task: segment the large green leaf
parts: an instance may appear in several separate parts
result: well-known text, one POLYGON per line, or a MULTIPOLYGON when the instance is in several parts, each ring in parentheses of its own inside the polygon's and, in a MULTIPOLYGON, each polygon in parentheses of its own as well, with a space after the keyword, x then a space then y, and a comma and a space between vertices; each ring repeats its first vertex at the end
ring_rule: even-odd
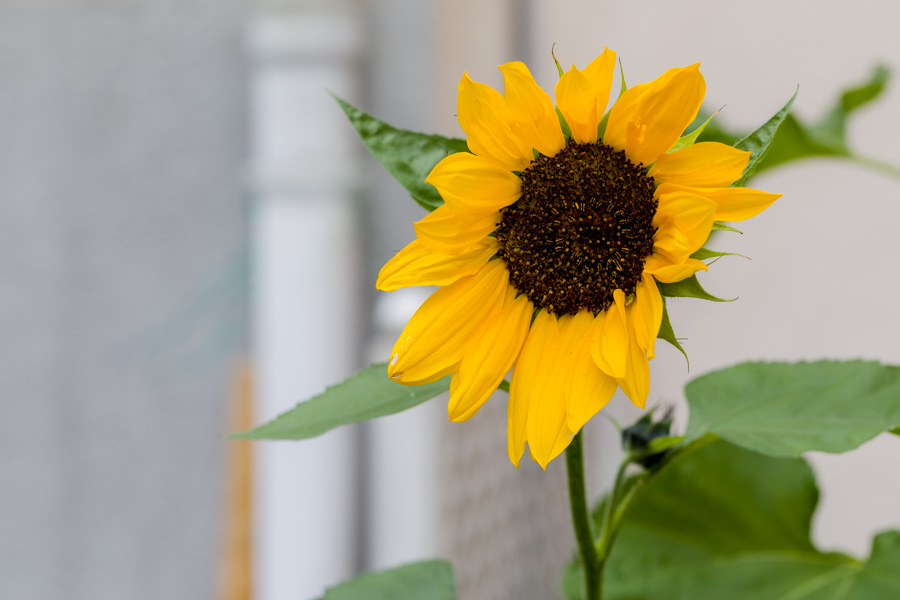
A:
MULTIPOLYGON (((754 600, 883 600, 900 597, 894 594, 900 582, 896 561, 900 547, 897 533, 880 535, 868 565, 843 555, 818 551, 809 540, 810 525, 818 496, 813 474, 803 459, 767 457, 719 440, 677 457, 651 478, 638 492, 629 509, 605 571, 605 598, 612 600, 692 600, 703 599, 754 600)), ((578 564, 571 564, 562 585, 569 600, 582 600, 578 564)))
POLYGON ((888 531, 880 534, 875 538, 872 553, 870 558, 858 575, 846 595, 846 600, 896 599, 900 597, 900 576, 898 576, 898 567, 900 567, 900 531, 888 531))
POLYGON ((743 447, 774 456, 795 457, 812 450, 836 453, 853 449, 878 434, 900 426, 900 368, 860 360, 847 362, 827 361, 793 363, 745 363, 699 377, 686 385, 686 394, 691 412, 687 435, 690 441, 712 432, 743 447))
POLYGON ((457 594, 451 565, 445 561, 436 560, 407 565, 386 571, 366 574, 345 582, 327 590, 325 594, 320 600, 457 600, 457 594))
POLYGON ((408 190, 414 200, 430 212, 444 203, 436 189, 423 181, 438 162, 449 154, 468 150, 465 140, 426 134, 395 128, 369 115, 336 96, 336 99, 370 152, 399 183, 408 190))
MULTIPOLYGON (((785 115, 777 136, 772 140, 764 159, 757 162, 754 169, 746 171, 743 180, 771 168, 800 159, 818 157, 830 157, 853 160, 870 167, 898 176, 900 169, 870 159, 862 158, 850 149, 847 139, 847 125, 850 116, 861 107, 878 98, 885 88, 891 74, 884 66, 878 66, 873 71, 869 79, 860 85, 842 91, 827 114, 817 122, 805 122, 790 114, 785 115)), ((714 120, 702 131, 700 141, 717 141, 736 146, 744 135, 724 129, 714 120)), ((694 123, 699 124, 709 117, 709 113, 701 111, 694 123)))
POLYGON ((315 437, 339 426, 363 421, 403 411, 433 398, 449 389, 450 375, 433 383, 417 386, 405 386, 392 381, 387 375, 387 364, 381 363, 362 370, 344 381, 327 389, 322 393, 284 413, 273 420, 254 429, 234 436, 246 439, 287 439, 296 440, 315 437))

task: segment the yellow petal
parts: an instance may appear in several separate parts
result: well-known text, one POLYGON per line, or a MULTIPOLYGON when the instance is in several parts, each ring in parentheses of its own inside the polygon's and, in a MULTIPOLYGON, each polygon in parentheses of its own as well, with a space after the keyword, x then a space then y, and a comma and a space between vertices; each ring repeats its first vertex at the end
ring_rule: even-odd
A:
POLYGON ((485 158, 465 152, 459 152, 443 158, 434 168, 425 180, 436 188, 451 211, 458 216, 481 215, 494 212, 515 202, 521 195, 521 181, 516 175, 485 158))
POLYGON ((647 351, 649 360, 655 356, 655 342, 661 324, 663 312, 663 300, 653 276, 645 272, 642 276, 642 281, 637 284, 635 292, 635 299, 632 311, 633 324, 637 341, 641 348, 647 351))
POLYGON ((671 183, 697 187, 722 188, 729 186, 741 177, 748 163, 751 153, 717 142, 701 142, 672 153, 667 153, 660 155, 648 173, 658 184, 671 183))
POLYGON ((683 280, 691 276, 699 270, 708 271, 708 267, 700 260, 689 258, 682 263, 666 263, 662 261, 656 262, 652 256, 645 264, 644 272, 651 274, 657 280, 664 283, 672 283, 683 280))
POLYGON ((569 366, 567 371, 566 398, 567 428, 576 434, 590 418, 606 405, 613 395, 617 387, 615 380, 604 373, 597 367, 590 353, 590 346, 593 335, 595 319, 589 311, 580 311, 573 317, 571 326, 573 342, 570 347, 566 361, 569 366))
POLYGON ((774 194, 743 187, 719 188, 695 188, 667 183, 659 186, 657 193, 667 193, 675 191, 680 191, 704 197, 716 203, 717 207, 714 216, 714 220, 725 221, 740 221, 754 217, 770 206, 774 201, 781 197, 781 194, 774 194))
POLYGON ((660 193, 657 189, 658 203, 658 208, 652 224, 658 228, 654 241, 655 248, 657 238, 661 239, 674 234, 673 228, 680 231, 687 246, 687 256, 703 246, 711 232, 717 206, 715 202, 698 195, 682 192, 660 193))
POLYGON ((598 125, 608 102, 615 64, 615 52, 605 48, 603 53, 589 65, 584 71, 580 71, 574 66, 561 77, 555 88, 555 94, 558 107, 565 117, 576 143, 592 143, 596 141, 598 125))
POLYGON ((533 156, 531 146, 514 135, 508 125, 508 117, 504 99, 499 92, 484 84, 472 81, 466 72, 460 81, 457 108, 457 112, 460 125, 466 134, 468 147, 476 155, 492 159, 509 171, 522 171, 531 163, 533 156))
MULTIPOLYGON (((632 318, 629 318, 627 366, 625 377, 617 379, 617 383, 636 406, 644 409, 649 392, 650 378, 649 365, 646 350, 642 349, 635 336, 635 332, 632 322, 632 318)), ((629 312, 635 310, 634 303, 628 308, 629 312)))
MULTIPOLYGON (((536 340, 543 340, 543 346, 540 350, 541 360, 532 383, 532 389, 528 391, 529 401, 527 424, 527 439, 533 458, 543 468, 564 449, 568 442, 571 433, 566 426, 566 367, 565 363, 564 338, 566 323, 571 320, 572 316, 563 316, 557 321, 557 317, 542 310, 534 321, 532 328, 536 340)), ((522 358, 529 350, 527 341, 522 358)), ((533 339, 529 333, 529 342, 533 339)))
POLYGON ((625 152, 631 162, 649 165, 672 146, 684 130, 695 118, 705 94, 705 82, 699 71, 699 63, 683 68, 671 69, 653 81, 630 88, 621 95, 611 110, 603 143, 625 152))
POLYGON ((618 288, 613 295, 614 301, 605 312, 605 316, 598 321, 599 331, 592 339, 590 351, 593 358, 598 367, 611 377, 623 377, 626 369, 626 357, 628 341, 624 292, 618 288))
POLYGON ((483 322, 464 349, 459 369, 451 381, 448 413, 451 421, 465 421, 472 417, 497 388, 520 354, 528 332, 533 310, 533 304, 522 294, 517 299, 515 287, 508 286, 503 306, 483 322))
POLYGON ((565 140, 550 97, 537 85, 526 66, 520 62, 510 62, 499 67, 504 76, 505 88, 504 96, 507 108, 510 128, 520 139, 542 154, 552 157, 565 146, 565 140))
POLYGON ((379 273, 376 285, 377 289, 384 291, 393 291, 402 287, 430 285, 446 286, 461 278, 475 273, 482 268, 497 251, 498 246, 495 238, 484 237, 469 249, 459 254, 435 254, 423 246, 419 240, 414 240, 384 265, 379 273))
POLYGON ((508 288, 508 273, 502 260, 496 260, 488 263, 477 273, 438 290, 428 298, 412 317, 402 332, 391 353, 388 370, 389 377, 400 383, 414 385, 432 382, 455 370, 461 360, 464 349, 485 319, 492 315, 502 303, 508 288))
POLYGON ((478 216, 460 217, 452 213, 447 205, 441 205, 421 220, 414 224, 417 237, 422 246, 433 252, 441 254, 458 254, 464 252, 472 247, 495 229, 500 221, 500 213, 496 212, 478 216))
POLYGON ((513 371, 510 386, 508 418, 508 447, 510 460, 517 468, 529 437, 528 430, 528 423, 531 419, 530 412, 542 399, 542 387, 546 381, 546 371, 549 365, 552 345, 558 344, 559 333, 555 317, 542 310, 534 320, 521 353, 513 371))

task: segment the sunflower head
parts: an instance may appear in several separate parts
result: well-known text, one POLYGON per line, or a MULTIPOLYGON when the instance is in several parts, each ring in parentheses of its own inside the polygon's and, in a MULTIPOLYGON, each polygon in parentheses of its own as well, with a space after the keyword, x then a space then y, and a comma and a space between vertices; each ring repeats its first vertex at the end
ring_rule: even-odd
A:
POLYGON ((459 85, 458 114, 470 151, 451 154, 437 164, 425 181, 436 187, 445 203, 416 224, 416 239, 384 266, 376 283, 383 291, 411 285, 441 286, 412 317, 392 351, 388 374, 399 383, 417 385, 453 373, 448 410, 451 421, 463 421, 473 416, 511 370, 507 440, 510 458, 517 467, 526 446, 542 468, 567 447, 574 434, 621 388, 637 406, 644 407, 649 391, 649 362, 653 357, 665 307, 658 285, 687 279, 708 266, 692 256, 703 246, 717 220, 737 221, 757 215, 780 196, 733 186, 747 167, 750 153, 716 142, 678 143, 685 129, 696 117, 706 89, 698 64, 670 70, 653 81, 626 89, 607 112, 616 58, 608 49, 581 71, 574 66, 562 75, 555 89, 556 104, 535 82, 524 63, 514 62, 500 66, 505 82, 504 95, 463 75, 459 85))

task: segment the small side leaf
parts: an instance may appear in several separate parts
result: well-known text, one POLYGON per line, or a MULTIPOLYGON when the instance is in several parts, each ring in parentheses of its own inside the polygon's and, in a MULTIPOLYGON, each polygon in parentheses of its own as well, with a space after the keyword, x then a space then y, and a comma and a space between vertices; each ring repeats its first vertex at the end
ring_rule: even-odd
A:
POLYGON ((666 283, 658 282, 658 286, 661 294, 666 297, 686 297, 695 298, 717 302, 730 302, 735 299, 723 299, 709 294, 700 284, 695 274, 684 280, 672 283, 666 283))
POLYGON ((742 186, 746 180, 750 178, 757 169, 757 165, 763 161, 779 128, 786 118, 798 92, 796 90, 794 95, 777 113, 758 129, 735 144, 738 149, 752 152, 748 164, 741 178, 732 185, 737 187, 742 186))
POLYGON ((465 140, 426 134, 395 128, 377 119, 335 96, 337 101, 364 143, 373 156, 383 165, 387 172, 397 180, 423 208, 431 211, 444 203, 438 191, 424 180, 438 162, 450 154, 469 150, 465 140))
POLYGON ((237 439, 266 439, 297 440, 315 437, 339 426, 363 421, 400 412, 413 407, 439 395, 449 389, 450 375, 432 383, 418 386, 405 386, 391 380, 387 375, 387 363, 380 363, 360 371, 343 382, 328 388, 321 394, 299 404, 295 408, 252 430, 234 435, 237 439))
POLYGON ((365 574, 328 589, 320 600, 458 600, 451 564, 445 561, 435 560, 407 565, 381 572, 365 574))

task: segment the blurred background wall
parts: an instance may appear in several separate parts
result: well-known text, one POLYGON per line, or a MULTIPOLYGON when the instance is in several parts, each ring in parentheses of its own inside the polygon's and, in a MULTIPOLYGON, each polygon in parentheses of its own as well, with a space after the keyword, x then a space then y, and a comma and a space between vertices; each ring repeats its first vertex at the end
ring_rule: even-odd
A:
MULTIPOLYGON (((619 52, 629 84, 649 80, 670 67, 703 61, 708 103, 726 126, 749 129, 764 121, 801 85, 795 113, 806 119, 821 116, 843 86, 864 79, 877 61, 900 69, 899 5, 892 2, 661 2, 364 0, 180 0, 0 0, 0 402, 0 598, 33 599, 310 598, 356 572, 434 556, 453 559, 462 599, 553 598, 558 570, 571 549, 562 462, 556 461, 545 473, 526 460, 517 472, 505 457, 505 401, 500 394, 469 423, 448 425, 443 401, 308 442, 256 444, 254 512, 230 512, 226 483, 235 477, 224 439, 239 366, 251 357, 257 422, 271 417, 372 360, 381 360, 427 289, 376 295, 371 288, 380 265, 410 240, 421 209, 366 155, 326 89, 397 126, 458 136, 455 89, 463 71, 502 90, 497 64, 522 58, 547 90, 556 78, 550 47, 563 64, 584 66, 607 45, 619 52), (252 576, 234 596, 222 585, 227 527, 239 518, 252 530, 252 576)), ((682 404, 681 386, 692 376, 742 360, 867 357, 900 364, 893 254, 900 182, 850 164, 822 160, 771 171, 754 184, 786 195, 722 246, 753 259, 723 258, 702 280, 711 292, 740 300, 726 305, 687 300, 669 305, 677 334, 688 338, 691 372, 677 351, 659 345, 649 404, 682 404)), ((872 532, 900 524, 900 483, 893 477, 900 439, 882 437, 845 456, 811 456, 824 490, 814 534, 823 546, 865 555, 872 532)), ((900 165, 900 93, 895 85, 851 122, 850 141, 862 152, 900 165)), ((614 427, 600 417, 589 426, 589 480, 596 498, 607 485, 619 453, 614 427)), ((638 417, 626 398, 617 396, 604 413, 625 423, 638 417)))
POLYGON ((237 359, 245 350, 247 317, 245 212, 240 184, 247 154, 246 6, 241 0, 109 1, 6 0, 0 3, 0 342, 0 398, 0 597, 13 599, 211 598, 220 551, 225 408, 237 359))

